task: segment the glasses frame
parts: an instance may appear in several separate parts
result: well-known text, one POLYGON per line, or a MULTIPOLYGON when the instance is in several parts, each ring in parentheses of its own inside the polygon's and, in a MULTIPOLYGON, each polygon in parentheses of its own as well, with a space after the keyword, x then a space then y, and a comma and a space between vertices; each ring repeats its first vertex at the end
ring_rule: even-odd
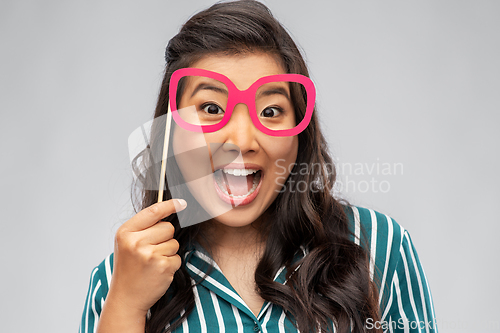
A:
POLYGON ((314 84, 311 79, 303 75, 297 74, 282 74, 267 76, 257 79, 247 90, 239 90, 229 78, 219 73, 207 70, 196 68, 182 68, 175 71, 171 77, 169 87, 169 100, 172 116, 176 123, 183 128, 190 131, 208 133, 217 131, 224 127, 230 119, 236 105, 242 103, 247 106, 252 121, 255 127, 265 134, 272 136, 292 136, 297 135, 303 131, 308 125, 312 117, 316 96, 316 90, 314 84), (176 102, 177 89, 180 79, 187 76, 201 76, 211 78, 219 81, 225 84, 228 90, 228 97, 227 106, 222 119, 219 123, 210 125, 196 125, 187 123, 177 112, 177 100, 176 102), (257 113, 255 97, 257 91, 261 86, 271 82, 294 82, 302 84, 306 90, 307 96, 306 110, 302 121, 295 127, 291 129, 277 130, 273 130, 266 127, 259 121, 257 113))

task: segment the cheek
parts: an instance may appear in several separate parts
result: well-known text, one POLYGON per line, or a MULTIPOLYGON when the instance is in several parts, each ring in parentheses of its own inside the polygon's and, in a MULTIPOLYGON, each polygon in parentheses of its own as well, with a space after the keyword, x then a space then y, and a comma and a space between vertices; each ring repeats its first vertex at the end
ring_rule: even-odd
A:
MULTIPOLYGON (((298 139, 295 135, 294 137, 289 137, 277 138, 272 142, 271 149, 273 155, 277 156, 287 156, 292 158, 295 160, 298 150, 298 139)), ((282 157, 280 158, 286 158, 282 157)))
POLYGON ((293 168, 288 166, 295 164, 298 151, 298 138, 295 136, 291 137, 275 138, 268 146, 267 152, 270 159, 274 161, 273 169, 277 169, 277 163, 281 166, 285 166, 288 170, 293 168))
POLYGON ((203 149, 208 150, 211 144, 215 144, 218 142, 224 142, 218 137, 217 133, 203 133, 188 131, 176 125, 173 130, 172 141, 172 145, 174 152, 176 156, 188 151, 197 150, 199 151, 203 149))
POLYGON ((176 156, 182 155, 182 153, 201 147, 206 146, 206 143, 203 134, 189 131, 185 130, 178 126, 174 126, 173 133, 171 138, 173 151, 176 156))
MULTIPOLYGON (((171 136, 172 144, 173 154, 177 163, 186 181, 190 181, 211 173, 211 166, 209 152, 207 146, 209 144, 203 133, 191 132, 175 126, 173 135, 171 136)), ((169 156, 173 155, 169 152, 169 156)))

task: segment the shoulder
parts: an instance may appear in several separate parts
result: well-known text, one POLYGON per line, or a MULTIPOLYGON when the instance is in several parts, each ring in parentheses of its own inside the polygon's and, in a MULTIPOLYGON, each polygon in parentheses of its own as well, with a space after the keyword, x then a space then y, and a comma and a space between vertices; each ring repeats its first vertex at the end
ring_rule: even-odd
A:
POLYGON ((390 216, 371 209, 354 206, 345 206, 345 210, 348 217, 349 228, 352 234, 352 240, 363 247, 373 255, 377 252, 384 249, 394 248, 398 251, 403 241, 406 230, 390 216))
POLYGON ((383 290, 382 285, 392 278, 393 274, 401 264, 401 251, 409 239, 406 230, 390 216, 371 209, 353 206, 346 206, 346 213, 348 217, 349 228, 351 232, 351 240, 365 249, 369 257, 369 263, 370 275, 373 281, 383 290))
POLYGON ((388 215, 370 209, 353 206, 346 206, 345 209, 348 219, 353 241, 364 248, 369 255, 370 269, 371 278, 378 287, 379 295, 379 303, 383 320, 390 318, 397 321, 399 317, 405 320, 418 320, 422 317, 432 321, 435 317, 431 293, 426 276, 411 238, 409 232, 388 215))
POLYGON ((79 332, 86 332, 95 331, 99 317, 109 290, 113 266, 113 254, 111 254, 93 269, 91 273, 89 286, 80 324, 79 332))
POLYGON ((100 264, 96 266, 92 272, 91 277, 91 283, 94 287, 96 294, 98 291, 102 298, 106 298, 107 293, 108 293, 112 275, 113 269, 113 262, 114 254, 112 253, 106 257, 100 264))

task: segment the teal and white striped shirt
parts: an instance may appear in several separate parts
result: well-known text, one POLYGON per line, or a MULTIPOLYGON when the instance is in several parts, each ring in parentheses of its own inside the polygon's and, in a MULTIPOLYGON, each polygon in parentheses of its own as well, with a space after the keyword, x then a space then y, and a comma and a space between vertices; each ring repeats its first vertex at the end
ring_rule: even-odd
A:
MULTIPOLYGON (((388 216, 366 208, 352 207, 347 211, 354 235, 354 241, 362 246, 367 246, 370 253, 370 273, 379 288, 380 321, 367 320, 366 328, 379 327, 385 332, 405 332, 437 333, 437 326, 430 289, 424 272, 408 232, 388 216)), ((205 280, 193 288, 195 299, 195 308, 184 322, 174 332, 185 333, 190 332, 253 333, 257 332, 272 333, 298 332, 281 307, 266 301, 257 317, 253 313, 226 279, 217 264, 200 248, 194 248, 186 253, 185 262, 193 284, 202 279, 211 263, 215 266, 205 280)), ((88 293, 80 327, 80 333, 95 332, 99 318, 108 290, 112 276, 113 258, 112 254, 92 271, 88 293)), ((280 283, 285 284, 286 269, 282 267, 277 273, 274 280, 280 283)), ((295 256, 296 261, 309 253, 303 247, 295 256)))

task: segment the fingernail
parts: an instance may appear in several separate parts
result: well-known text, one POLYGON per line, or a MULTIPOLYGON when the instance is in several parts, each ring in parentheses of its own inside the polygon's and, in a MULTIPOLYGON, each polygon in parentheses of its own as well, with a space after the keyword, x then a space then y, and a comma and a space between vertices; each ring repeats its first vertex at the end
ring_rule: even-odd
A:
POLYGON ((185 200, 181 199, 175 199, 174 201, 174 205, 177 212, 180 211, 181 211, 186 208, 187 204, 185 200))

